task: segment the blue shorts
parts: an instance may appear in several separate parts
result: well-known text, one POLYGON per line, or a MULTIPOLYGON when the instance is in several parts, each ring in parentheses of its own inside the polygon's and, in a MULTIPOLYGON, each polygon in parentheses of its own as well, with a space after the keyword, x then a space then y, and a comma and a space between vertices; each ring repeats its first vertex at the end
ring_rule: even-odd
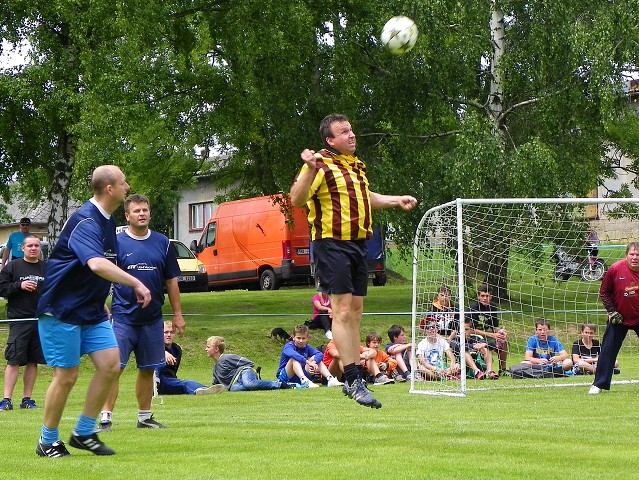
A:
POLYGON ((49 314, 43 314, 38 320, 38 327, 42 350, 48 366, 63 368, 72 368, 79 365, 81 356, 97 351, 112 348, 117 348, 117 343, 110 322, 106 321, 97 324, 83 325, 76 325, 63 322, 49 314))
POLYGON ((132 352, 135 354, 137 368, 143 370, 148 369, 152 369, 165 366, 165 351, 163 331, 164 331, 164 324, 163 320, 159 320, 151 324, 137 325, 126 324, 118 322, 116 317, 113 324, 113 329, 120 352, 120 366, 124 370, 132 352))
POLYGON ((315 258, 316 267, 321 289, 327 294, 352 294, 356 296, 366 296, 367 292, 368 280, 367 250, 364 241, 344 241, 329 239, 313 241, 313 250, 315 258))
MULTIPOLYGON (((286 372, 286 368, 282 368, 281 370, 278 370, 276 376, 277 380, 283 383, 301 383, 301 379, 296 375, 294 374, 289 378, 286 372)), ((305 368, 303 368, 303 372, 306 377, 313 382, 317 381, 321 381, 321 375, 309 375, 305 368)))

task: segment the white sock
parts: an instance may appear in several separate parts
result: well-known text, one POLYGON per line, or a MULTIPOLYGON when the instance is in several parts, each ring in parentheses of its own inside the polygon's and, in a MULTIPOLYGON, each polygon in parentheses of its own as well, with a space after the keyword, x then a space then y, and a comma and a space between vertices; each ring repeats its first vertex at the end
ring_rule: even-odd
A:
POLYGON ((111 411, 103 410, 105 411, 101 411, 101 421, 104 422, 108 421, 112 421, 112 413, 111 411))
POLYGON ((151 410, 139 410, 138 413, 138 420, 142 421, 150 419, 152 414, 151 410))

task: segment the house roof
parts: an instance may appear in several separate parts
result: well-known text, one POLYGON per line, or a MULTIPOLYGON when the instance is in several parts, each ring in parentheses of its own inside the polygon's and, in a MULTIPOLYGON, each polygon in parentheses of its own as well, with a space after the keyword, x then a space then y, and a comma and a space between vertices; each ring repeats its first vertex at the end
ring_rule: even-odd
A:
MULTIPOLYGON (((0 227, 3 227, 17 225, 21 217, 30 217, 32 224, 47 225, 50 212, 50 205, 47 201, 42 201, 36 205, 30 205, 25 202, 21 201, 10 204, 0 202, 6 205, 8 214, 12 217, 12 221, 7 223, 0 223, 0 227)), ((74 200, 69 200, 69 214, 81 206, 81 203, 74 200)))

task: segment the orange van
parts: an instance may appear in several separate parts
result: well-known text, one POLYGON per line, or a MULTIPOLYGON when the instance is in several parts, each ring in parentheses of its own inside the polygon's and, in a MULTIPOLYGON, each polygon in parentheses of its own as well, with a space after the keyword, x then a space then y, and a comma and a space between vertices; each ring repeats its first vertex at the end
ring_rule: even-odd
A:
POLYGON ((207 269, 209 287, 218 288, 230 287, 245 284, 258 284, 262 290, 276 290, 284 283, 311 281, 310 271, 309 228, 305 209, 301 208, 291 207, 287 216, 281 209, 282 195, 273 195, 221 203, 214 212, 207 224, 199 240, 193 240, 191 248, 207 269))

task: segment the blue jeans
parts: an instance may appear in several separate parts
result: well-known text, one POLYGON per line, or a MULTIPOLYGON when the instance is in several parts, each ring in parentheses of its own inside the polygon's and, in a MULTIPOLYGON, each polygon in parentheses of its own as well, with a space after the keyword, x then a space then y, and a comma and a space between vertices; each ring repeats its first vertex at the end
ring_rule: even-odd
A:
POLYGON ((259 380, 254 370, 250 369, 245 369, 240 374, 236 382, 230 387, 229 391, 234 392, 242 391, 265 390, 272 390, 280 388, 280 382, 268 380, 259 380))
POLYGON ((182 380, 170 377, 161 377, 158 388, 158 393, 165 395, 173 395, 186 394, 193 395, 198 388, 208 388, 204 385, 194 380, 182 380))

